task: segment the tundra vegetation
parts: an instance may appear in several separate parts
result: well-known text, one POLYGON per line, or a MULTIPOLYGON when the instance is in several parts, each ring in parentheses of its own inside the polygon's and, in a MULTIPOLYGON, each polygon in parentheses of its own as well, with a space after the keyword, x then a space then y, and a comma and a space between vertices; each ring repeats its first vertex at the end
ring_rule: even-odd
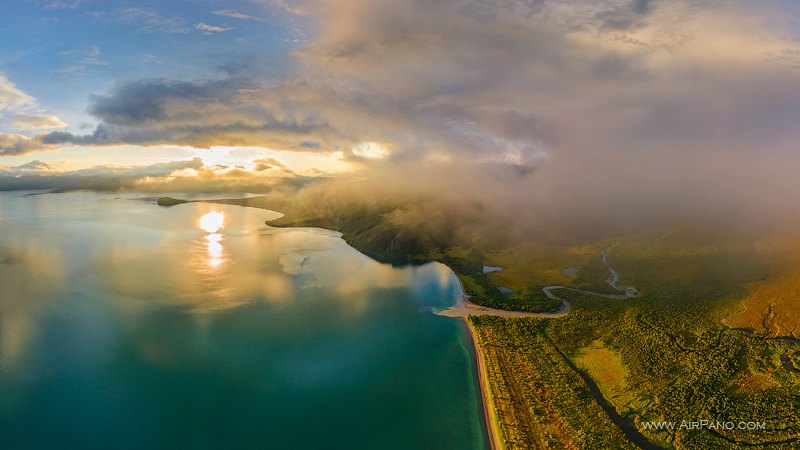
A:
POLYGON ((682 233, 618 237, 609 253, 609 262, 621 273, 621 283, 638 287, 642 296, 629 299, 605 299, 572 291, 559 291, 559 295, 573 303, 569 314, 559 319, 472 317, 481 348, 489 349, 487 357, 503 435, 508 448, 549 447, 540 433, 552 425, 541 426, 538 422, 561 423, 561 435, 554 435, 553 440, 571 447, 569 436, 580 436, 574 448, 615 448, 599 439, 616 439, 605 430, 613 423, 607 415, 595 414, 582 402, 589 398, 586 387, 566 360, 594 381, 605 401, 609 401, 620 415, 631 419, 652 445, 668 448, 797 448, 800 441, 800 372, 797 366, 800 343, 793 339, 771 338, 722 324, 721 320, 735 312, 750 295, 747 287, 754 283, 769 283, 776 255, 763 245, 733 241, 698 244, 682 233), (681 429, 681 421, 700 421, 735 424, 733 429, 681 429), (673 430, 646 430, 643 422, 675 422, 673 430), (738 430, 739 422, 765 422, 764 430, 738 430), (571 384, 575 386, 573 395, 556 394, 571 384), (554 357, 547 361, 548 355, 563 355, 565 360, 554 357))

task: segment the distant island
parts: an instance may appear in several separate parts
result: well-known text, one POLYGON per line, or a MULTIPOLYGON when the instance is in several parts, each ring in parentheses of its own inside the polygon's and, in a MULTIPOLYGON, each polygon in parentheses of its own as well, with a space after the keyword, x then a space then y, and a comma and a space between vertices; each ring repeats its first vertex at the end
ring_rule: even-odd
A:
POLYGON ((169 197, 160 197, 157 201, 157 205, 162 206, 168 207, 169 206, 173 206, 181 204, 189 203, 191 201, 177 199, 169 197))

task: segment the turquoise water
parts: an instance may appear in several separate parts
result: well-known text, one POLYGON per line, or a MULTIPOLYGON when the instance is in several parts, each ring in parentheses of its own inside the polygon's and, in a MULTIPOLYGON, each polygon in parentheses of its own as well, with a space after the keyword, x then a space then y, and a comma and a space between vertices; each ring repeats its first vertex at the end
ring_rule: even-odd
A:
POLYGON ((457 288, 448 269, 438 264, 398 268, 374 262, 345 244, 337 233, 316 229, 273 229, 263 224, 276 213, 234 206, 193 204, 162 209, 140 194, 69 193, 26 196, 19 192, 0 193, 0 448, 172 448, 226 449, 237 448, 290 449, 487 449, 467 332, 460 321, 433 315, 430 310, 452 304, 457 288))

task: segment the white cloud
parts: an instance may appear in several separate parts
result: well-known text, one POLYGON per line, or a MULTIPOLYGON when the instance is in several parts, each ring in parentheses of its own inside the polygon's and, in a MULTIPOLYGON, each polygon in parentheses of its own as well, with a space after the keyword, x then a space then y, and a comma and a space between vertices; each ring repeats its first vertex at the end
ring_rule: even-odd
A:
POLYGON ((320 2, 317 0, 250 0, 255 3, 268 5, 291 14, 300 15, 309 15, 320 10, 320 2))
POLYGON ((28 106, 36 105, 36 100, 32 97, 26 94, 21 90, 3 74, 0 72, 0 112, 9 110, 13 110, 28 106))
POLYGON ((78 8, 81 4, 88 3, 83 0, 70 1, 56 0, 45 2, 41 7, 46 10, 57 10, 74 9, 78 8))
POLYGON ((85 71, 91 66, 106 66, 110 64, 103 56, 100 48, 96 45, 74 49, 62 52, 57 55, 69 59, 68 65, 57 70, 58 73, 66 73, 70 74, 81 73, 85 71))
POLYGON ((114 16, 115 20, 135 26, 138 33, 189 33, 191 29, 182 18, 164 15, 153 9, 149 8, 125 8, 114 11, 114 16))
POLYGON ((16 113, 8 120, 8 124, 12 127, 22 130, 49 129, 64 128, 68 125, 56 116, 44 114, 40 115, 23 113, 16 113))
POLYGON ((363 158, 372 159, 385 159, 390 155, 390 151, 383 145, 375 142, 362 142, 353 147, 352 152, 355 155, 363 158))
MULTIPOLYGON (((23 131, 42 129, 62 128, 67 125, 57 117, 48 114, 39 107, 37 100, 20 89, 4 75, 0 72, 0 127, 5 126, 23 131)), ((7 134, 0 131, 0 155, 11 154, 20 154, 49 148, 36 140, 20 134, 7 134)))
POLYGON ((242 13, 236 10, 228 9, 224 10, 218 10, 213 12, 213 14, 221 16, 229 17, 242 20, 249 20, 253 21, 266 22, 266 20, 262 18, 242 13))
POLYGON ((200 30, 206 32, 222 32, 227 31, 232 29, 230 28, 215 26, 211 25, 201 22, 196 25, 195 24, 195 29, 200 30))

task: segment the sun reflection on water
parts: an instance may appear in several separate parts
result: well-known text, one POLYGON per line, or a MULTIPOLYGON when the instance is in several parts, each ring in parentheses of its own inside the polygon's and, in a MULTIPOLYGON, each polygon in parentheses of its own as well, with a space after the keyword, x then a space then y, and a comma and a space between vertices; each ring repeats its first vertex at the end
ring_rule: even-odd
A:
POLYGON ((208 264, 213 267, 217 267, 222 264, 223 260, 223 248, 221 243, 222 239, 222 235, 217 233, 206 236, 209 259, 208 264))
POLYGON ((200 218, 200 227, 210 234, 206 236, 207 251, 209 256, 207 263, 210 267, 215 268, 219 267, 224 262, 223 248, 222 244, 223 236, 218 231, 223 228, 225 216, 222 212, 213 211, 205 214, 200 218))
POLYGON ((200 227, 204 230, 209 233, 215 233, 221 229, 224 225, 224 213, 216 211, 212 211, 205 214, 200 218, 200 227))

